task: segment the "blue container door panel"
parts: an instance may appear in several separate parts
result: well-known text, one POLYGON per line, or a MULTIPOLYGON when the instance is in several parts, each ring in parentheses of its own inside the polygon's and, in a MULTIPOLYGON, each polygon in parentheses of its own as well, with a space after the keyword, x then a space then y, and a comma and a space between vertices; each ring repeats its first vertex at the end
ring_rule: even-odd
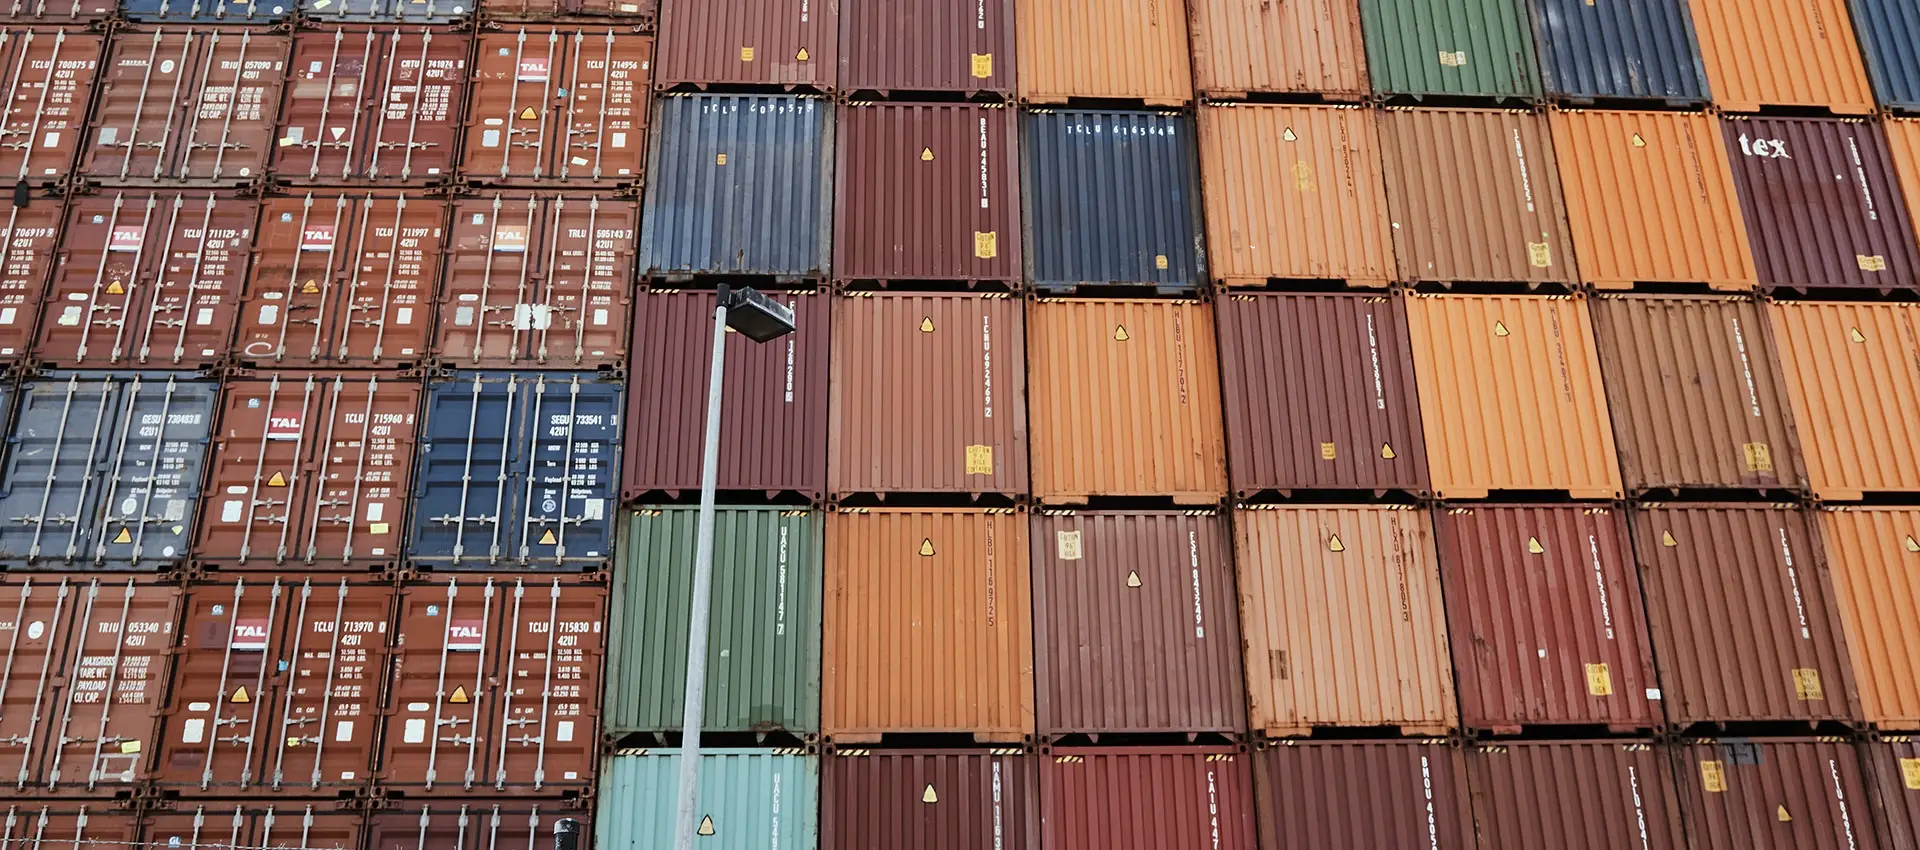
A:
POLYGON ((526 468, 527 480, 524 518, 516 534, 522 558, 557 564, 569 562, 598 563, 610 557, 618 468, 620 394, 617 386, 585 382, 576 377, 565 381, 541 381, 530 399, 533 446, 526 468))
POLYGON ((0 494, 0 558, 16 563, 50 559, 81 558, 93 534, 94 523, 85 510, 93 480, 92 471, 96 449, 112 438, 105 414, 109 384, 72 377, 62 380, 37 380, 25 385, 18 421, 11 436, 3 490, 0 494))
POLYGON ((218 387, 210 384, 182 382, 171 377, 157 379, 137 377, 122 384, 114 424, 120 429, 110 454, 98 462, 103 523, 97 536, 96 560, 145 568, 177 561, 187 556, 211 432, 218 387))
POLYGON ((521 430, 515 414, 521 386, 518 381, 490 379, 474 373, 429 388, 415 489, 415 504, 409 553, 415 560, 480 569, 512 556, 511 542, 503 531, 513 511, 512 448, 521 430))

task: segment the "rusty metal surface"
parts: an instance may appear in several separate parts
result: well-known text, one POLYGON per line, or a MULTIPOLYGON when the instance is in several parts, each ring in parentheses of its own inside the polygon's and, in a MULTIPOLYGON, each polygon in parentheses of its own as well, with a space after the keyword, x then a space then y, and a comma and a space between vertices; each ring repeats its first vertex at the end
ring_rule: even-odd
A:
POLYGON ((270 167, 276 179, 297 183, 328 185, 423 185, 451 178, 467 96, 468 58, 474 42, 469 34, 383 27, 332 27, 294 35, 288 80, 270 167))
POLYGON ((1681 812, 1667 750, 1638 740, 1518 742, 1468 746, 1466 760, 1480 850, 1535 850, 1548 847, 1569 850, 1616 850, 1625 846, 1650 850, 1687 850, 1681 812))
POLYGON ((92 24, 105 21, 118 11, 118 3, 114 0, 12 0, 0 9, 0 21, 13 22, 29 25, 56 25, 92 24))
POLYGON ((1338 0, 1274 3, 1263 0, 1201 0, 1190 8, 1195 89, 1203 94, 1220 97, 1244 96, 1255 93, 1318 93, 1331 99, 1361 100, 1369 91, 1358 4, 1338 0))
POLYGON ((1676 747, 1675 771, 1692 847, 1698 850, 1768 850, 1794 848, 1881 848, 1882 827, 1869 796, 1867 776, 1855 745, 1837 740, 1742 739, 1691 742, 1676 747))
POLYGON ((1442 738, 1410 741, 1289 741, 1262 748, 1252 755, 1261 847, 1270 850, 1374 850, 1378 848, 1423 847, 1435 850, 1471 850, 1474 845, 1474 821, 1469 805, 1468 785, 1462 751, 1442 738))
POLYGON ((654 80, 661 88, 684 84, 778 85, 832 91, 838 71, 839 0, 662 0, 659 28, 663 48, 654 80))
POLYGON ((1920 509, 1893 507, 1848 507, 1820 511, 1817 515, 1818 529, 1842 619, 1864 719, 1880 730, 1920 730, 1920 626, 1912 614, 1920 605, 1920 509))
POLYGON ((1715 105, 1727 112, 1757 112, 1763 106, 1827 107, 1837 113, 1864 114, 1874 111, 1874 103, 1845 0, 1689 0, 1704 68, 1715 105))
POLYGON ((47 803, 12 801, 4 805, 4 824, 0 826, 0 841, 23 850, 53 850, 91 846, 109 846, 132 847, 140 832, 141 820, 121 801, 62 801, 47 803))
POLYGON ((44 201, 23 207, 10 205, 5 212, 5 224, 0 227, 0 294, 0 362, 18 362, 26 358, 38 333, 44 298, 59 255, 57 245, 67 236, 65 204, 55 201, 44 201))
POLYGON ((240 186, 263 178, 276 135, 275 129, 292 43, 290 37, 247 28, 179 27, 125 33, 111 42, 79 170, 88 180, 111 185, 169 185, 240 186))
POLYGON ((1187 16, 1183 4, 1170 4, 1154 0, 1057 0, 1018 3, 1019 98, 1027 103, 1063 103, 1072 98, 1127 99, 1153 106, 1179 106, 1192 100, 1193 90, 1187 16))
POLYGON ((1766 305, 1780 362, 1793 403, 1794 420, 1813 495, 1829 502, 1856 501, 1868 493, 1920 491, 1920 373, 1912 365, 1920 360, 1920 310, 1909 304, 1777 302, 1766 305))
POLYGON ((473 183, 491 186, 541 185, 562 188, 638 186, 645 175, 651 88, 649 84, 655 40, 611 27, 528 25, 477 35, 460 170, 473 183))
POLYGON ((1898 736, 1883 736, 1880 740, 1864 744, 1868 768, 1875 791, 1888 820, 1887 846, 1899 850, 1920 846, 1920 739, 1902 735, 1898 736))
POLYGON ((847 0, 841 4, 839 88, 847 92, 876 91, 881 93, 944 91, 1011 93, 1015 85, 1014 0, 847 0))
POLYGON ((0 85, 7 93, 10 104, 5 113, 4 132, 18 141, 0 149, 0 173, 10 173, 16 180, 41 185, 62 184, 70 179, 83 134, 106 41, 105 36, 50 27, 0 27, 0 85))
POLYGON ((272 848, 278 850, 358 850, 363 844, 364 816, 341 802, 268 802, 254 803, 196 800, 167 800, 145 810, 141 819, 143 841, 133 844, 128 850, 171 850, 182 847, 233 850, 240 848, 272 848))
POLYGON ((1042 844, 1051 850, 1101 850, 1124 847, 1155 848, 1217 848, 1221 850, 1252 850, 1256 845, 1250 760, 1243 747, 1153 747, 1097 748, 1054 749, 1041 755, 1042 844))
POLYGON ((393 801, 369 813, 366 831, 369 850, 526 850, 551 846, 557 826, 564 820, 576 821, 579 839, 583 845, 593 833, 591 813, 570 800, 522 797, 482 801, 393 801))
POLYGON ((657 0, 482 0, 478 3, 479 11, 491 19, 502 20, 544 21, 588 19, 610 19, 619 23, 650 30, 658 5, 657 0))
POLYGON ((853 749, 821 757, 824 789, 819 846, 824 850, 867 850, 887 848, 1034 850, 1038 848, 1039 791, 1037 770, 1042 757, 1013 750, 880 750, 853 749))

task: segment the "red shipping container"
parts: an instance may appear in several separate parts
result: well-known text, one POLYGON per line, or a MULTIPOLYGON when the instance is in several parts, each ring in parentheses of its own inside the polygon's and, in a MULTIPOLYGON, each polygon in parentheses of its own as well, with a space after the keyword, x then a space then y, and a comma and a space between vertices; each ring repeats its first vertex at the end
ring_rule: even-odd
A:
POLYGON ((1467 751, 1467 768, 1480 850, 1616 850, 1625 846, 1650 850, 1686 850, 1687 845, 1667 751, 1647 743, 1629 740, 1519 742, 1470 746, 1467 751))
POLYGON ((14 21, 32 24, 64 24, 101 22, 114 15, 119 10, 115 0, 13 0, 0 10, 0 21, 14 21))
POLYGON ((6 804, 4 826, 0 826, 0 844, 15 850, 77 850, 84 847, 132 847, 140 831, 140 819, 123 803, 68 801, 33 803, 20 801, 6 804))
POLYGON ((645 29, 650 27, 656 5, 655 0, 480 0, 480 11, 488 18, 494 20, 548 21, 584 18, 593 19, 612 19, 616 22, 645 29))
POLYGON ((1041 777, 1042 845, 1050 850, 1108 850, 1118 848, 1252 850, 1256 847, 1250 765, 1245 749, 1237 747, 1054 748, 1042 757, 1041 777))
POLYGON ((1459 748, 1442 739, 1371 741, 1288 741, 1260 749, 1252 755, 1261 847, 1267 850, 1368 850, 1423 847, 1438 850, 1471 850, 1474 844, 1464 759, 1459 748))
POLYGON ((833 89, 837 70, 838 0, 663 0, 659 26, 662 48, 655 83, 665 89, 676 85, 753 84, 801 86, 825 92, 833 89))
POLYGON ((1014 0, 840 0, 841 49, 838 86, 848 93, 872 92, 945 91, 1011 93, 1015 83, 1014 0))
POLYGON ((348 802, 305 803, 279 802, 250 803, 225 801, 169 800, 158 804, 144 813, 144 840, 136 846, 141 850, 351 850, 361 850, 364 831, 364 815, 348 808, 348 802))
POLYGON ((106 36, 60 29, 15 27, 0 30, 0 82, 12 103, 5 113, 4 133, 17 140, 0 149, 0 173, 11 173, 18 181, 45 188, 58 188, 69 181, 82 137, 106 40, 106 36))
POLYGON ((991 750, 888 750, 842 749, 822 758, 823 803, 819 846, 824 850, 874 850, 880 848, 1039 850, 1038 770, 1040 758, 1016 748, 991 750))
POLYGON ((582 847, 592 833, 589 815, 556 799, 512 799, 495 802, 397 803, 370 813, 367 826, 368 850, 546 850, 553 847, 558 823, 563 820, 575 820, 582 847))
POLYGON ((91 181, 115 185, 177 183, 206 186, 241 186, 262 179, 277 137, 275 131, 292 38, 251 28, 159 27, 150 32, 127 32, 112 41, 79 171, 91 181))
POLYGON ((1864 744, 1874 790, 1887 817, 1889 829, 1888 846, 1900 850, 1920 847, 1920 739, 1908 736, 1884 736, 1879 740, 1864 744))
POLYGON ((58 201, 47 200, 8 208, 5 227, 0 230, 0 295, 0 362, 17 362, 25 358, 39 329, 37 325, 46 291, 58 256, 56 249, 64 233, 65 205, 58 201))
POLYGON ((271 163, 275 178, 296 183, 414 185, 443 181, 451 176, 467 94, 467 59, 473 43, 472 35, 421 28, 416 30, 385 26, 328 28, 294 34, 290 70, 271 163))
POLYGON ((575 26, 519 26, 508 31, 479 34, 465 129, 465 150, 459 168, 471 181, 486 185, 550 185, 556 188, 639 185, 645 174, 651 91, 648 82, 652 67, 654 39, 609 27, 575 26))
POLYGON ((1815 740, 1749 739, 1692 742, 1678 747, 1676 771, 1691 845, 1695 850, 1799 850, 1803 848, 1881 848, 1880 834, 1883 830, 1868 793, 1867 777, 1855 746, 1834 738, 1815 740))

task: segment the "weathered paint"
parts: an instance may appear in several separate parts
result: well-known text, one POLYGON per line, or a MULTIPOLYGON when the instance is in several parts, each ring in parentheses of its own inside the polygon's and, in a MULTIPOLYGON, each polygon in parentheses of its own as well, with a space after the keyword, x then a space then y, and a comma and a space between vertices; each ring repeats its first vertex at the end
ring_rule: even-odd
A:
POLYGON ((1358 4, 1341 0, 1315 0, 1274 4, 1265 0, 1199 0, 1190 8, 1195 89, 1212 97, 1242 97, 1256 93, 1319 93, 1331 99, 1359 100, 1369 93, 1358 4))
POLYGON ((1243 747, 1193 747, 1057 748, 1041 755, 1042 844, 1050 850, 1105 850, 1109 848, 1215 848, 1219 850, 1254 850, 1256 843, 1250 760, 1243 747))
POLYGON ((1155 0, 1051 0, 1051 2, 1018 2, 1019 96, 1026 103, 1065 103, 1071 98, 1109 98, 1137 100, 1149 106, 1177 106, 1189 102, 1193 94, 1187 15, 1182 4, 1168 4, 1155 0))
POLYGON ((1684 850, 1688 847, 1667 750, 1635 740, 1492 743, 1468 746, 1466 759, 1480 850, 1536 850, 1549 847, 1567 850, 1617 850, 1625 846, 1645 850, 1684 850))
POLYGON ((1375 92, 1387 95, 1463 95, 1510 98, 1537 96, 1540 90, 1533 41, 1527 27, 1527 11, 1519 0, 1360 0, 1369 70, 1375 92))
POLYGON ((1855 745, 1837 739, 1795 740, 1742 738, 1686 743, 1676 748, 1675 773, 1692 847, 1698 850, 1798 850, 1802 848, 1880 848, 1883 828, 1869 794, 1865 769, 1855 745))
POLYGON ((1017 749, 957 750, 840 749, 822 761, 824 788, 820 845, 827 850, 872 850, 876 848, 922 848, 926 850, 1039 850, 1039 757, 1017 749))
POLYGON ((1254 781, 1261 847, 1270 850, 1377 850, 1381 848, 1428 848, 1432 850, 1473 850, 1474 820, 1470 809, 1465 763, 1459 747, 1443 739, 1404 741, 1281 741, 1253 753, 1254 781))
POLYGON ((658 85, 773 85, 831 91, 838 72, 839 0, 664 0, 659 21, 662 48, 659 67, 653 76, 658 85))
MULTIPOLYGON (((813 850, 817 845, 817 825, 820 800, 819 758, 796 750, 704 748, 701 755, 695 844, 720 848, 755 848, 759 850, 813 850)), ((605 759, 599 793, 601 800, 593 834, 593 846, 601 850, 656 850, 674 842, 676 789, 681 758, 679 749, 616 751, 605 759)))
POLYGON ((859 0, 841 3, 839 89, 849 93, 876 91, 881 93, 943 91, 1011 93, 1015 85, 1015 0, 859 0))
POLYGON ((1813 495, 1831 503, 1857 500, 1867 493, 1920 491, 1920 373, 1911 365, 1920 361, 1920 308, 1905 303, 1775 303, 1766 306, 1793 407, 1793 416, 1813 495))
POLYGON ((1707 98, 1705 71, 1696 46, 1687 0, 1531 0, 1534 33, 1541 50, 1542 85, 1549 95, 1574 100, 1629 98, 1694 103, 1707 98))
POLYGON ((1049 111, 1029 112, 1022 126, 1022 198, 1025 208, 1025 246, 1027 279, 1038 290, 1070 290, 1081 284, 1137 285, 1185 291, 1199 285, 1205 272, 1193 123, 1183 115, 1157 112, 1049 111))
POLYGON ((1912 508, 1849 507, 1819 511, 1818 522, 1820 535, 1843 624, 1864 718, 1880 730, 1920 730, 1920 625, 1911 613, 1920 609, 1920 535, 1920 511, 1912 508))
POLYGON ((1827 107, 1840 114, 1865 114, 1873 111, 1873 101, 1844 0, 1689 0, 1702 58, 1715 105, 1726 112, 1756 112, 1766 106, 1827 107))

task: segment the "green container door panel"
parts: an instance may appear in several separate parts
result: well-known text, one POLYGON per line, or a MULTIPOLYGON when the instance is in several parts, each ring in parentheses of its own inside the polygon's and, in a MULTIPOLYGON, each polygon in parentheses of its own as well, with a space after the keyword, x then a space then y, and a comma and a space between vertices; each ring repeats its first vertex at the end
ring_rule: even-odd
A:
POLYGON ((1520 0, 1361 0, 1364 40, 1374 91, 1384 94, 1445 95, 1533 98, 1541 94, 1530 24, 1520 0))
MULTIPOLYGON (((786 750, 758 749, 708 749, 701 757, 698 797, 696 846, 705 850, 815 850, 818 841, 817 818, 819 799, 818 758, 786 750)), ((661 850, 672 846, 678 775, 678 750, 650 749, 609 756, 603 761, 593 846, 598 850, 661 850)))

